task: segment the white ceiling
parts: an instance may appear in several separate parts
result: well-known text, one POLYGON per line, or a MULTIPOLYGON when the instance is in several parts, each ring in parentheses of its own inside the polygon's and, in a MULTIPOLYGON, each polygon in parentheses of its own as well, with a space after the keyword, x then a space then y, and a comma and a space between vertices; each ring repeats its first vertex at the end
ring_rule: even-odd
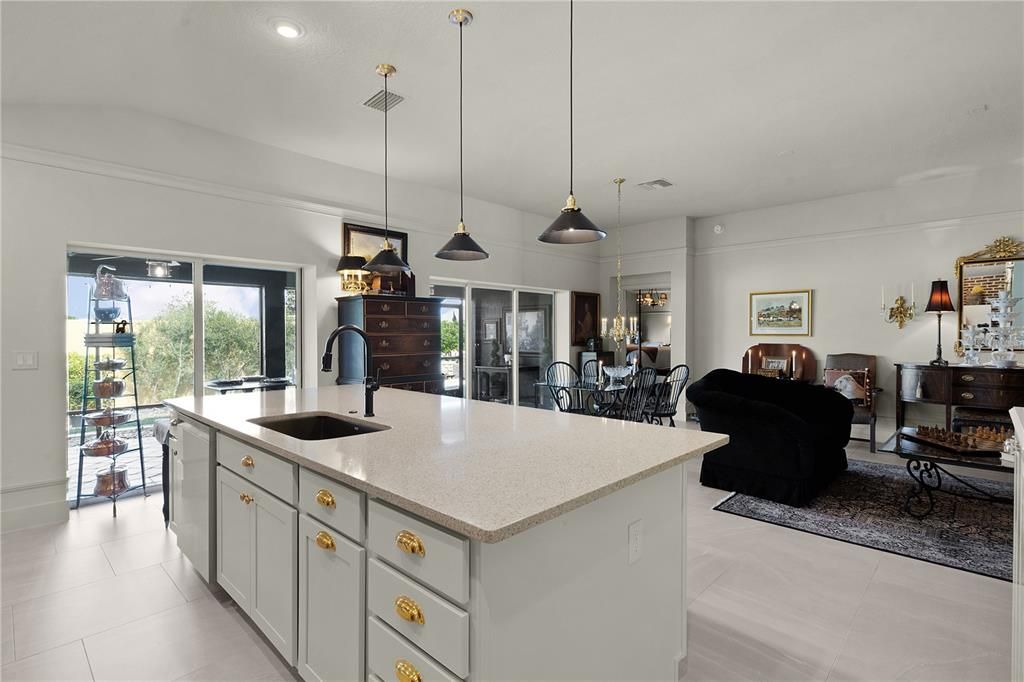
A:
MULTIPOLYGON (((701 216, 842 194, 1022 162, 1022 4, 1017 2, 866 2, 860 3, 578 2, 576 8, 576 192, 582 208, 597 222, 614 223, 614 176, 627 176, 624 221, 633 224, 671 216, 701 216), (676 186, 644 193, 633 184, 664 177, 676 186)), ((391 113, 393 175, 406 180, 457 190, 457 29, 446 22, 450 2, 195 2, 2 2, 3 100, 16 103, 64 103, 128 107, 184 121, 362 169, 382 171, 381 114, 360 105, 382 85, 372 68, 383 60, 398 65, 392 88, 407 99, 391 113), (297 19, 308 31, 299 41, 285 41, 270 30, 273 17, 297 19)), ((568 2, 477 2, 469 5, 477 19, 466 31, 466 194, 542 214, 556 214, 568 192, 567 32, 568 2)))

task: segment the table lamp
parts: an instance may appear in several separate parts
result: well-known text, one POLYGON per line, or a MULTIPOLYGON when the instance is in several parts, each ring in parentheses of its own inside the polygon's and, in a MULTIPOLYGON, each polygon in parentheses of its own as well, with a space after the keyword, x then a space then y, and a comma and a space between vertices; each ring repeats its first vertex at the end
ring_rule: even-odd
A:
POLYGON ((941 317, 944 312, 954 312, 955 310, 949 294, 948 283, 944 280, 939 279, 932 282, 931 287, 931 293, 926 307, 924 312, 932 312, 936 313, 938 322, 938 331, 937 354, 936 358, 929 363, 934 366, 947 366, 948 362, 942 358, 941 333, 941 317))

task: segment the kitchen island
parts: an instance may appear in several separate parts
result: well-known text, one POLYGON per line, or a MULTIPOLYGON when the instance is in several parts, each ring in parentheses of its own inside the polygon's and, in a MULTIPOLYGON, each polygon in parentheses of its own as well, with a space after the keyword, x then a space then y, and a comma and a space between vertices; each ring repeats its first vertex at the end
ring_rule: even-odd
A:
POLYGON ((363 387, 353 385, 168 401, 179 431, 172 449, 172 521, 183 549, 203 577, 225 589, 305 679, 491 680, 506 679, 678 679, 686 647, 685 461, 727 443, 725 436, 388 389, 378 392, 374 418, 363 418, 363 387), (353 436, 315 440, 307 437, 334 435, 316 415, 342 417, 353 436), (274 418, 299 413, 310 415, 302 430, 274 418))

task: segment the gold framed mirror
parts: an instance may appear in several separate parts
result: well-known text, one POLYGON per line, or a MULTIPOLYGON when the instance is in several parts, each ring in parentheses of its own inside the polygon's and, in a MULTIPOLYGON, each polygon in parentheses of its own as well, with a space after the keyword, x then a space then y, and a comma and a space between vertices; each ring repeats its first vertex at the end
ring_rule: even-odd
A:
MULTIPOLYGON (((1006 235, 997 239, 983 249, 957 259, 954 268, 958 289, 958 331, 967 326, 991 324, 989 299, 997 295, 999 291, 1006 290, 1012 298, 1024 298, 1024 241, 1006 235)), ((1024 326, 1024 309, 1018 308, 1019 326, 1024 326)), ((959 355, 963 353, 958 332, 956 350, 959 355)), ((1018 347, 1013 350, 1024 350, 1018 347)))

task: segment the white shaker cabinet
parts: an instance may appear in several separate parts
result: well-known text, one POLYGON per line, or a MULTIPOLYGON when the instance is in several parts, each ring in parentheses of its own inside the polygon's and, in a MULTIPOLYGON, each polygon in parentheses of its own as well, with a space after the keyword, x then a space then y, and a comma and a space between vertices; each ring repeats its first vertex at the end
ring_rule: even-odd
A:
POLYGON ((299 517, 298 551, 299 575, 299 631, 298 672, 308 682, 348 680, 363 680, 364 622, 365 550, 352 542, 333 529, 304 514, 299 517))
POLYGON ((210 428, 176 416, 172 423, 169 444, 169 470, 171 479, 170 526, 176 535, 178 547, 205 581, 210 582, 214 577, 215 569, 212 561, 215 555, 214 539, 210 531, 211 523, 215 463, 212 453, 210 428))
POLYGON ((297 548, 297 513, 294 508, 223 467, 217 467, 217 548, 218 582, 252 619, 290 665, 295 665, 297 641, 297 569, 295 559, 297 548))

